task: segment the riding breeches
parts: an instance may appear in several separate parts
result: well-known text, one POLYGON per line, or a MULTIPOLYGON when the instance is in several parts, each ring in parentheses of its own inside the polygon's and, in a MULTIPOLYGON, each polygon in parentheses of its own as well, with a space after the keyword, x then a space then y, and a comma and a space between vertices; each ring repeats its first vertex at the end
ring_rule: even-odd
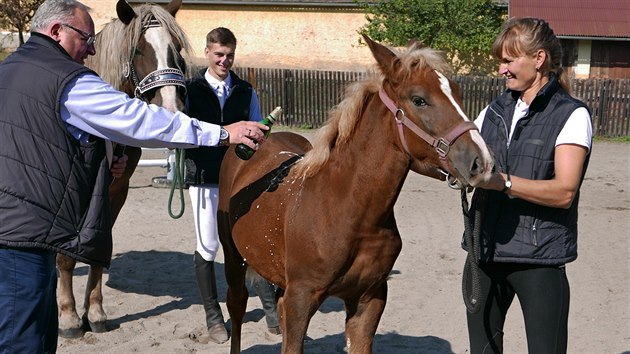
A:
POLYGON ((481 293, 481 308, 476 314, 467 313, 468 328, 471 354, 503 353, 503 329, 507 313, 515 295, 518 296, 524 319, 529 353, 546 354, 546 353, 565 354, 567 349, 567 329, 570 295, 569 285, 564 266, 547 266, 505 263, 480 263, 481 293))
POLYGON ((219 241, 217 223, 218 197, 218 186, 215 184, 202 184, 189 187, 189 193, 191 201, 193 213, 196 236, 196 250, 202 257, 205 261, 214 261, 220 244, 219 241))

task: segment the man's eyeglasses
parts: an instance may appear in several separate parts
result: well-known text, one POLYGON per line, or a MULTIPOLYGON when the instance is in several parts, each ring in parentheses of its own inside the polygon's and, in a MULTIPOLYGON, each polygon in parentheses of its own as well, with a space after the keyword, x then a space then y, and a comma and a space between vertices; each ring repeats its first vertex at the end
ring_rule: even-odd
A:
POLYGON ((62 25, 67 27, 75 31, 81 35, 84 40, 86 40, 86 44, 89 46, 93 44, 94 44, 96 37, 95 35, 91 35, 69 24, 63 23, 62 25))

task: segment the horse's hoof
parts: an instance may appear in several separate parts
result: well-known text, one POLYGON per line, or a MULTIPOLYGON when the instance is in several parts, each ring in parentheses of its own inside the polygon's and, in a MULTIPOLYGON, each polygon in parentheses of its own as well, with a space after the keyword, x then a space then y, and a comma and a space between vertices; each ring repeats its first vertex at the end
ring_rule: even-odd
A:
POLYGON ((106 323, 104 322, 94 322, 88 321, 90 328, 91 331, 95 333, 103 333, 107 332, 106 323))
POLYGON ((63 338, 72 339, 80 338, 83 337, 84 333, 85 333, 82 328, 71 328, 65 329, 59 328, 58 331, 58 335, 63 338))
POLYGON ((88 319, 87 313, 82 316, 82 324, 85 331, 90 331, 94 333, 102 333, 107 332, 106 323, 106 321, 93 322, 88 319))

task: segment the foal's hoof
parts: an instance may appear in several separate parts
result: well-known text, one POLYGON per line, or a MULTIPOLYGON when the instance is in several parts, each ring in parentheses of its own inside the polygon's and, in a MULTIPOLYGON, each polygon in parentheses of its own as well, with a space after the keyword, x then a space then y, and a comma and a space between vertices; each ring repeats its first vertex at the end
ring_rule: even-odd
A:
POLYGON ((59 328, 58 331, 58 335, 63 338, 71 339, 82 338, 85 332, 82 328, 71 328, 65 329, 59 328))

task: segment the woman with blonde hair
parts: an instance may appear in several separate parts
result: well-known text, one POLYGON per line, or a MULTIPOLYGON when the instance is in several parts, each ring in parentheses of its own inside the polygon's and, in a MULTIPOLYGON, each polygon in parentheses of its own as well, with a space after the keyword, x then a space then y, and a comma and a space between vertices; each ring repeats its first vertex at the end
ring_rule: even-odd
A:
MULTIPOLYGON (((590 114, 584 103, 571 96, 567 76, 562 66, 562 48, 559 40, 545 20, 534 18, 515 18, 507 21, 493 45, 492 54, 500 61, 499 74, 507 78, 507 90, 482 111, 475 122, 495 156, 497 170, 490 181, 476 190, 470 208, 480 213, 479 234, 479 267, 481 293, 478 313, 468 312, 467 317, 471 353, 503 353, 503 328, 507 313, 515 295, 519 298, 524 319, 529 353, 566 353, 570 291, 564 265, 577 258, 578 214, 579 191, 587 168, 592 142, 592 130, 590 114)), ((471 252, 471 247, 464 242, 464 248, 471 252)))

